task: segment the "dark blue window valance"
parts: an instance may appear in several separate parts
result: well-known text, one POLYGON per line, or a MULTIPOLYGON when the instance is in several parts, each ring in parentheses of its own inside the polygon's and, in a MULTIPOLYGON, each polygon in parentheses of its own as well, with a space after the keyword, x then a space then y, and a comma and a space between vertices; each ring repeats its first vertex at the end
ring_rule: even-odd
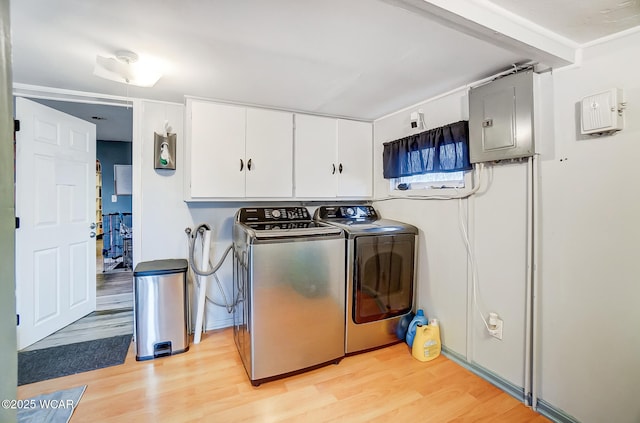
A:
POLYGON ((463 171, 472 169, 469 159, 468 121, 460 121, 445 126, 432 129, 384 144, 383 157, 383 174, 386 179, 430 173, 463 171))

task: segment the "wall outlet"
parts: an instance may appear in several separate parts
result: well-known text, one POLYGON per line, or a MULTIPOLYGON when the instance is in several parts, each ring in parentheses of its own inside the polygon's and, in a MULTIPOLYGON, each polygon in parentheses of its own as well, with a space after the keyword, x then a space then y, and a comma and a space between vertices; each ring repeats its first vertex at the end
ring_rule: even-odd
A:
POLYGON ((117 196, 118 195, 112 194, 111 199, 112 202, 116 202, 118 201, 117 196))
POLYGON ((499 318, 495 320, 495 324, 493 328, 489 329, 489 334, 494 337, 500 340, 502 340, 503 334, 503 320, 499 318))

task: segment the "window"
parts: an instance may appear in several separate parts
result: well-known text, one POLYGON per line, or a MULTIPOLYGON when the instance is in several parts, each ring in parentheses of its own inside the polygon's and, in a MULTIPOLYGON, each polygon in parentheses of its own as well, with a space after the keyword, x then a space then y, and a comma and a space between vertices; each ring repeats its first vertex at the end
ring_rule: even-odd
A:
POLYGON ((383 168, 384 178, 389 179, 392 190, 420 189, 425 188, 463 188, 465 184, 465 171, 472 169, 469 158, 468 129, 468 121, 460 121, 441 127, 432 129, 384 144, 383 157, 383 168))
POLYGON ((465 171, 457 171, 455 172, 429 173, 425 174, 393 178, 390 179, 390 190, 392 191, 396 190, 401 191, 405 190, 428 189, 455 188, 465 188, 465 171))

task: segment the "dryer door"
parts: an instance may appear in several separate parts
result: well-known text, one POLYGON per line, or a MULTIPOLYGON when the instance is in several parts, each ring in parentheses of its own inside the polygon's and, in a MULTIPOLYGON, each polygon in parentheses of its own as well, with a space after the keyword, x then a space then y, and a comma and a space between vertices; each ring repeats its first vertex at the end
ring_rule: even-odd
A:
POLYGON ((354 273, 352 318, 355 323, 365 323, 390 318, 408 313, 412 308, 413 301, 415 237, 410 234, 398 234, 400 235, 362 236, 355 239, 354 273))

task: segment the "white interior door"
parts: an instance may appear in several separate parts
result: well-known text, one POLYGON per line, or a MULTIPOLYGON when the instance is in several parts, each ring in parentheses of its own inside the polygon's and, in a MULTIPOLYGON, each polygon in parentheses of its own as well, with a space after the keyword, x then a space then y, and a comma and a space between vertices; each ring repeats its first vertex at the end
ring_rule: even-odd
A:
POLYGON ((16 284, 17 310, 21 320, 17 332, 18 349, 22 349, 95 310, 96 300, 95 181, 96 135, 95 125, 23 98, 16 98, 16 116, 20 123, 20 130, 16 135, 16 214, 20 220, 20 227, 16 231, 16 284))

